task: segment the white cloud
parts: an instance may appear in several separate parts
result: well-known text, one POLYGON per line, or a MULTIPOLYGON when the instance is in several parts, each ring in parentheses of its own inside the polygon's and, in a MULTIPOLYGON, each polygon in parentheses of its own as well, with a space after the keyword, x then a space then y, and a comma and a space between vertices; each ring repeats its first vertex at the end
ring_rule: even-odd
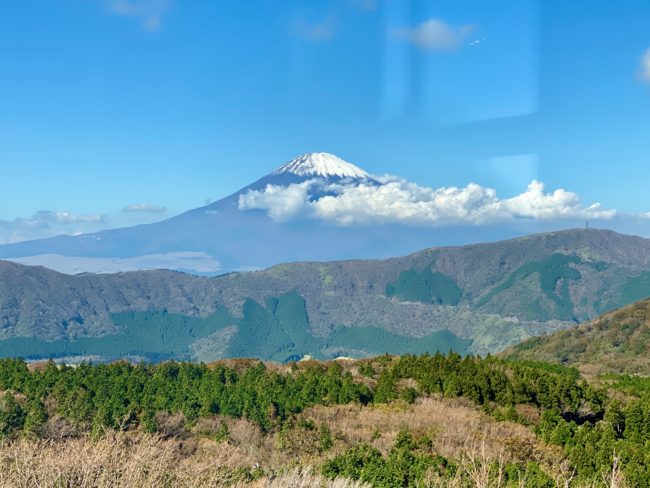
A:
POLYGON ((54 212, 46 210, 41 210, 25 221, 28 225, 37 226, 46 225, 54 223, 62 224, 77 223, 104 223, 106 219, 102 214, 88 214, 80 215, 67 212, 54 212))
POLYGON ((648 48, 644 54, 641 59, 641 76, 644 81, 650 82, 650 48, 648 48))
POLYGON ((128 213, 142 212, 147 213, 163 213, 167 211, 166 207, 150 204, 142 203, 140 204, 133 204, 125 206, 121 211, 128 213))
POLYGON ((18 218, 9 221, 5 220, 0 220, 0 243, 10 243, 33 239, 37 239, 57 235, 66 234, 70 235, 83 232, 88 229, 94 229, 105 224, 107 220, 106 216, 99 214, 88 214, 80 215, 67 212, 56 212, 45 210, 40 210, 30 217, 24 218, 18 218))
POLYGON ((140 20, 144 28, 151 31, 159 29, 162 23, 163 15, 170 9, 175 0, 106 0, 107 5, 109 10, 114 14, 127 17, 132 17, 140 20))
POLYGON ((260 209, 266 211, 271 218, 277 221, 284 221, 296 218, 309 218, 333 222, 341 225, 399 223, 410 225, 439 226, 460 224, 469 225, 482 225, 519 219, 540 220, 583 219, 609 219, 615 217, 616 211, 602 208, 599 204, 583 207, 577 194, 561 189, 546 193, 543 183, 532 181, 526 191, 512 198, 499 199, 495 190, 472 183, 463 188, 449 187, 433 189, 391 177, 384 177, 380 186, 362 184, 357 186, 337 184, 327 185, 321 180, 312 180, 284 187, 270 185, 261 191, 251 191, 239 197, 239 210, 260 209))
POLYGON ((310 210, 309 195, 310 189, 318 184, 320 180, 311 180, 297 184, 293 184, 286 187, 272 185, 268 185, 263 191, 250 191, 239 196, 239 210, 249 210, 258 209, 265 210, 274 221, 286 221, 304 214, 310 210))
POLYGON ((316 23, 311 23, 303 19, 297 21, 294 26, 294 30, 297 35, 311 41, 320 42, 324 42, 332 40, 336 34, 336 18, 334 15, 330 15, 321 21, 316 23))
POLYGON ((408 40, 421 48, 434 51, 450 51, 456 49, 469 35, 475 31, 477 26, 474 24, 469 24, 457 26, 451 25, 441 19, 433 18, 411 28, 399 28, 394 31, 395 36, 399 38, 408 40))

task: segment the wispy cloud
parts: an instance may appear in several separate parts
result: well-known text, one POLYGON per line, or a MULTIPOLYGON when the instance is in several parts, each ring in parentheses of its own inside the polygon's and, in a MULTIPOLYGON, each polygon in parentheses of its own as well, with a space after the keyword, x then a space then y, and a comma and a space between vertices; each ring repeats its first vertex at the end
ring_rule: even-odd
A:
POLYGON ((539 220, 586 219, 609 219, 616 216, 616 212, 596 204, 584 207, 577 194, 562 189, 546 192, 543 182, 532 181, 526 191, 512 198, 500 199, 495 190, 472 183, 463 188, 453 187, 429 188, 391 177, 384 177, 382 185, 363 184, 359 185, 326 184, 321 180, 314 180, 282 187, 270 185, 260 191, 251 191, 239 197, 239 210, 259 209, 264 210, 276 221, 285 221, 297 218, 308 218, 333 222, 340 225, 397 223, 412 225, 439 226, 462 224, 467 225, 484 225, 521 219, 539 220), (318 194, 326 196, 314 198, 318 194))
POLYGON ((452 25, 441 19, 436 18, 432 18, 413 27, 406 27, 395 29, 393 34, 398 38, 403 39, 408 41, 423 49, 434 51, 451 51, 457 49, 466 38, 476 30, 476 24, 469 24, 457 26, 452 25))
POLYGON ((32 225, 44 225, 54 223, 66 224, 71 223, 105 223, 106 217, 100 214, 85 214, 81 215, 68 212, 56 212, 45 210, 39 211, 30 218, 25 221, 32 225))
POLYGON ((155 31, 161 27, 164 14, 171 8, 175 0, 105 0, 108 8, 111 13, 122 16, 135 18, 140 20, 144 28, 150 31, 155 31))
POLYGON ((85 214, 81 215, 68 212, 55 212, 47 210, 40 210, 30 217, 22 218, 17 218, 13 220, 0 220, 0 243, 11 243, 54 236, 63 234, 72 235, 81 233, 88 230, 93 230, 106 224, 107 220, 106 216, 99 214, 85 214))
POLYGON ((650 82, 650 47, 645 52, 641 59, 641 79, 647 82, 650 82))
POLYGON ((138 204, 133 204, 125 206, 122 210, 122 212, 131 213, 143 212, 144 213, 162 213, 166 212, 167 208, 162 206, 159 206, 151 204, 143 203, 138 204))
POLYGON ((324 42, 331 41, 336 35, 336 16, 332 14, 321 21, 313 23, 301 18, 294 23, 294 31, 296 35, 305 39, 316 42, 324 42))

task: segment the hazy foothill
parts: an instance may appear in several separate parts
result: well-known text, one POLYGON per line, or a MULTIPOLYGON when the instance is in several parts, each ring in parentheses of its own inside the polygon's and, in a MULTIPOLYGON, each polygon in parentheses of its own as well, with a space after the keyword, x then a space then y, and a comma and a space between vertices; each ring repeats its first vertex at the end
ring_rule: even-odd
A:
POLYGON ((576 229, 493 243, 459 247, 427 249, 405 257, 384 260, 290 263, 255 272, 233 273, 211 278, 166 271, 144 271, 114 274, 68 276, 42 268, 2 262, 0 306, 4 323, 0 345, 3 354, 35 359, 76 356, 111 359, 130 357, 158 361, 168 359, 191 359, 208 361, 229 357, 254 357, 284 362, 308 355, 314 358, 357 357, 388 353, 458 350, 462 353, 493 354, 532 336, 565 329, 650 295, 650 241, 596 229, 576 229))

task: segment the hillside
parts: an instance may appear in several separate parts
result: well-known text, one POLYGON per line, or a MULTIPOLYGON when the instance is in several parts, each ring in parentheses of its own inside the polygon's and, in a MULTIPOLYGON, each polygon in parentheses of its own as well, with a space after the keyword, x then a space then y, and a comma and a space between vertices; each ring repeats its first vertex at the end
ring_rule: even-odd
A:
POLYGON ((650 375, 650 300, 646 299, 616 311, 608 313, 597 319, 577 327, 555 333, 551 335, 530 339, 505 352, 505 356, 516 359, 530 359, 576 366, 589 373, 600 373, 607 372, 650 375))
POLYGON ((153 359, 177 358, 206 360, 243 355, 283 361, 309 354, 314 357, 364 356, 389 352, 429 351, 454 349, 460 352, 493 353, 531 337, 557 331, 594 318, 607 311, 650 296, 650 240, 593 229, 577 229, 497 242, 460 247, 432 248, 404 257, 380 260, 290 263, 259 271, 205 278, 171 271, 142 271, 125 273, 65 275, 43 268, 0 262, 0 354, 38 358, 51 356, 134 357, 153 359))
POLYGON ((572 369, 540 363, 506 361, 499 358, 464 357, 453 353, 326 362, 306 361, 285 365, 238 359, 206 364, 174 362, 135 365, 124 362, 66 367, 51 363, 32 365, 13 359, 0 359, 0 456, 4 461, 0 482, 2 487, 66 486, 83 488, 149 486, 209 487, 393 487, 593 488, 650 487, 650 433, 646 427, 650 404, 642 389, 630 389, 624 402, 613 400, 621 395, 589 385, 572 369))

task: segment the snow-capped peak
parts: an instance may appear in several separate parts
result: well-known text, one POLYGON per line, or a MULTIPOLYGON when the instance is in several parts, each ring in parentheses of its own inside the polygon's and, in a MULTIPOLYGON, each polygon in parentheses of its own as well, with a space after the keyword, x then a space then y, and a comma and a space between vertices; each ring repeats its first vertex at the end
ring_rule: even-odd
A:
POLYGON ((332 177, 364 179, 369 178, 369 174, 356 166, 341 159, 334 155, 327 153, 307 153, 299 156, 274 171, 271 175, 279 175, 285 173, 290 173, 301 176, 313 176, 332 177))

